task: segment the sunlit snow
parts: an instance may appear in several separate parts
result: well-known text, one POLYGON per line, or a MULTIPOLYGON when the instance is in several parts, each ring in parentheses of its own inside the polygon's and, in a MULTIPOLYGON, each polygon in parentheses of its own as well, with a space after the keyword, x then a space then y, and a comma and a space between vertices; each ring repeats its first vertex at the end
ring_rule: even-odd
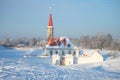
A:
POLYGON ((9 49, 1 47, 0 48, 0 80, 120 80, 120 57, 119 57, 115 59, 111 59, 113 58, 107 59, 110 56, 106 57, 107 53, 103 52, 102 52, 103 54, 101 55, 105 56, 105 61, 100 63, 84 64, 79 64, 67 66, 58 66, 51 64, 51 59, 50 57, 42 58, 38 58, 37 55, 41 54, 42 50, 41 49, 23 50, 9 49), (23 57, 27 54, 29 54, 30 57, 23 57))

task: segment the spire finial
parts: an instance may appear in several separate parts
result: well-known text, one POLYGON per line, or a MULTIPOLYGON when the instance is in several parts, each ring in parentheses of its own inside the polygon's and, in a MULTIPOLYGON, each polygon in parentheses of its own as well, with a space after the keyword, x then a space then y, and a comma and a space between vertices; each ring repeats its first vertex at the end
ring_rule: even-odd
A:
POLYGON ((50 13, 52 13, 52 7, 50 5, 49 10, 50 8, 50 13))

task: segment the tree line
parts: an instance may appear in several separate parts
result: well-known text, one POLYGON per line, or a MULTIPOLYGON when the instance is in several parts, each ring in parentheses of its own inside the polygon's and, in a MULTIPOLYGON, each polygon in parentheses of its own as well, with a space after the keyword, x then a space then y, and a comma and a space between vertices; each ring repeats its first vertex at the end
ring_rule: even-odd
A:
POLYGON ((97 49, 102 49, 100 50, 104 49, 115 50, 119 50, 120 52, 120 38, 116 39, 115 39, 110 35, 112 34, 104 33, 97 33, 97 34, 90 36, 86 35, 88 36, 82 36, 79 38, 70 38, 73 43, 77 46, 82 48, 97 49))
MULTIPOLYGON (((85 35, 87 36, 81 36, 78 38, 70 38, 70 39, 73 43, 75 45, 78 47, 82 48, 97 49, 102 49, 100 50, 104 49, 115 50, 119 50, 120 52, 120 38, 115 39, 110 35, 112 34, 98 33, 96 34, 91 36, 85 35)), ((0 40, 0 46, 9 47, 44 47, 46 45, 46 41, 44 39, 40 38, 32 38, 30 39, 25 37, 23 38, 16 38, 18 39, 7 38, 3 40, 0 40)))
POLYGON ((45 45, 46 41, 41 38, 34 38, 36 37, 29 39, 31 38, 21 37, 20 38, 14 39, 10 38, 6 38, 6 39, 0 41, 0 46, 9 47, 43 47, 45 45))

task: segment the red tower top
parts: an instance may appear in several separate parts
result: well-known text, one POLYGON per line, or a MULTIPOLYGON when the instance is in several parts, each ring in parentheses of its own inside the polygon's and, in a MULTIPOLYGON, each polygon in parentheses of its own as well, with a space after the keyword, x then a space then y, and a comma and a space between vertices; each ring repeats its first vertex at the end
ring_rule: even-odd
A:
POLYGON ((49 21, 48 22, 48 26, 53 26, 52 18, 52 14, 50 13, 49 21))

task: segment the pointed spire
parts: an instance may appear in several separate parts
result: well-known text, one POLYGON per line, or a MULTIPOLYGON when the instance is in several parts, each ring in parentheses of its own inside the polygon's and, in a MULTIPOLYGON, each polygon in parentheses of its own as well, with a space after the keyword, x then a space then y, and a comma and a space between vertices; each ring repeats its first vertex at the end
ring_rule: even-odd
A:
POLYGON ((48 42, 51 37, 52 39, 54 35, 54 31, 52 19, 52 12, 51 7, 49 7, 50 9, 50 14, 48 24, 48 29, 47 27, 48 31, 47 36, 48 40, 48 42))
POLYGON ((50 7, 49 6, 50 10, 50 15, 48 23, 48 26, 53 26, 52 17, 52 8, 50 7))

